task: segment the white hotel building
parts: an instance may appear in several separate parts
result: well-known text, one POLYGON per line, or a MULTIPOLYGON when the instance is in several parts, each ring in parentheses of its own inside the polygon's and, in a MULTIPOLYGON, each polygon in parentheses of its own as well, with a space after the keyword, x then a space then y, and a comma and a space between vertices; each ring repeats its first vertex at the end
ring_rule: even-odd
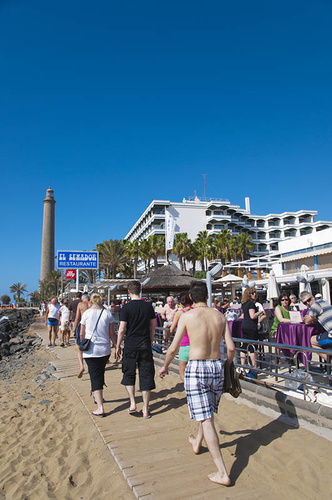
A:
POLYGON ((207 202, 195 197, 191 199, 184 199, 180 202, 173 202, 166 200, 153 200, 124 238, 132 241, 137 240, 143 240, 154 234, 165 234, 165 212, 166 208, 174 217, 176 222, 175 233, 187 232, 189 238, 194 241, 200 231, 207 230, 209 234, 213 235, 224 229, 228 229, 233 236, 242 233, 250 235, 255 246, 252 256, 261 257, 268 254, 278 252, 280 243, 288 239, 312 234, 332 227, 332 221, 314 221, 317 211, 307 210, 302 210, 295 212, 284 212, 280 214, 272 213, 265 215, 257 215, 251 214, 249 197, 245 199, 245 209, 237 205, 232 205, 228 200, 218 199, 209 199, 207 202))

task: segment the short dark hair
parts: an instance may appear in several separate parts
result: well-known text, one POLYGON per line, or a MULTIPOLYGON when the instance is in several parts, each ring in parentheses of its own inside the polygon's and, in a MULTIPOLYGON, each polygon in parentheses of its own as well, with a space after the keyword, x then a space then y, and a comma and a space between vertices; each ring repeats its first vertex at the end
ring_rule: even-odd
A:
POLYGON ((82 294, 82 292, 77 292, 75 296, 77 297, 75 298, 81 298, 82 294))
POLYGON ((206 283, 199 281, 192 281, 191 284, 190 288, 189 293, 194 303, 201 302, 206 302, 208 293, 206 283))
POLYGON ((133 281, 128 284, 128 291, 133 294, 135 295, 139 295, 141 290, 141 285, 139 281, 133 281))
POLYGON ((189 298, 189 293, 185 291, 186 292, 181 292, 179 296, 179 301, 181 305, 186 306, 190 306, 192 305, 192 301, 190 297, 189 298))

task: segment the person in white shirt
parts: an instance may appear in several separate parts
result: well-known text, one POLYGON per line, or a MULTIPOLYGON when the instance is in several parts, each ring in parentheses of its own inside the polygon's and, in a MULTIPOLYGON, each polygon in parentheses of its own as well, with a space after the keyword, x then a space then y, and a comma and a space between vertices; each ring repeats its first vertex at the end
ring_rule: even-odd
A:
POLYGON ((70 325, 69 316, 70 318, 70 312, 68 307, 69 303, 69 299, 65 299, 62 305, 59 310, 60 326, 61 343, 60 346, 64 348, 65 344, 68 346, 70 345, 69 340, 71 332, 70 325))
POLYGON ((52 298, 51 302, 47 305, 46 310, 46 321, 45 323, 48 327, 49 342, 48 347, 54 347, 57 336, 59 321, 59 313, 60 305, 58 302, 57 298, 52 298))
POLYGON ((81 319, 81 329, 80 333, 81 341, 86 338, 90 339, 90 343, 88 349, 83 351, 83 357, 88 366, 91 384, 91 389, 95 402, 98 406, 96 410, 92 412, 95 417, 105 417, 103 401, 103 387, 105 384, 104 377, 106 364, 111 354, 111 339, 115 346, 117 342, 114 326, 114 319, 111 312, 106 309, 102 306, 102 297, 97 293, 93 293, 91 297, 91 307, 84 312, 81 319))

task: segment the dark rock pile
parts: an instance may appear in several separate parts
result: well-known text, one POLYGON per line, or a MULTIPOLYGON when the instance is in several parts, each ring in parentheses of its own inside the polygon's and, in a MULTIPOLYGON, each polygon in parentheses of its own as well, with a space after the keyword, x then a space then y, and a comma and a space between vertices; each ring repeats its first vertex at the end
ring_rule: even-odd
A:
POLYGON ((7 310, 9 309, 0 311, 0 360, 9 356, 13 356, 18 359, 35 347, 41 345, 43 339, 36 338, 36 336, 27 334, 26 331, 30 324, 34 322, 37 311, 33 309, 15 310, 7 310))

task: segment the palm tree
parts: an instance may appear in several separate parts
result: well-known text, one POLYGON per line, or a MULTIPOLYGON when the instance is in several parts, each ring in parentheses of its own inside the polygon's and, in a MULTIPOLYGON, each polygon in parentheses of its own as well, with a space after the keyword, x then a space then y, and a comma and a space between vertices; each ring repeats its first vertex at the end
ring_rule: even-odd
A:
POLYGON ((28 291, 26 290, 27 284, 23 284, 20 282, 13 284, 10 288, 10 292, 14 294, 16 294, 16 301, 19 302, 20 300, 21 295, 22 295, 28 291))
POLYGON ((83 283, 91 284, 94 283, 99 280, 99 274, 98 270, 94 269, 86 269, 80 271, 80 278, 83 283))
POLYGON ((150 236, 149 239, 151 247, 151 257, 153 258, 154 262, 154 266, 155 270, 157 269, 158 265, 158 257, 165 255, 165 236, 163 235, 155 235, 157 234, 150 236))
POLYGON ((186 261, 186 256, 188 252, 188 246, 191 242, 191 241, 188 237, 187 233, 178 233, 176 234, 175 234, 173 250, 176 254, 182 271, 186 270, 185 259, 186 261))
POLYGON ((127 240, 124 240, 124 256, 130 258, 128 259, 133 259, 134 279, 137 279, 137 270, 138 262, 140 254, 140 244, 138 240, 131 241, 127 240))
POLYGON ((207 234, 209 233, 205 230, 199 232, 195 241, 198 251, 198 256, 201 262, 202 267, 202 271, 205 271, 207 268, 207 259, 210 248, 212 244, 212 238, 207 234))
POLYGON ((191 241, 188 245, 186 255, 186 260, 187 260, 193 264, 193 268, 192 272, 193 276, 196 272, 196 263, 198 259, 198 250, 196 242, 192 243, 191 241))
POLYGON ((99 253, 99 260, 101 268, 104 270, 104 277, 109 279, 110 270, 114 279, 117 273, 122 270, 125 262, 123 240, 114 240, 110 239, 110 240, 97 244, 96 249, 99 253))
POLYGON ((30 301, 33 303, 37 303, 41 301, 41 296, 39 292, 38 291, 34 291, 34 292, 28 294, 29 298, 30 296, 30 301))
POLYGON ((139 246, 140 253, 140 257, 143 261, 144 260, 145 267, 145 271, 146 275, 149 271, 150 273, 151 257, 151 243, 149 239, 145 240, 140 241, 140 248, 139 246))
POLYGON ((213 242, 214 252, 214 258, 220 259, 223 264, 228 263, 230 260, 231 250, 230 246, 232 237, 228 229, 224 229, 219 233, 214 236, 213 242))
POLYGON ((245 233, 241 233, 235 238, 236 252, 238 256, 239 256, 241 260, 245 260, 248 256, 249 252, 254 250, 255 246, 252 242, 252 237, 251 235, 247 236, 245 233))

